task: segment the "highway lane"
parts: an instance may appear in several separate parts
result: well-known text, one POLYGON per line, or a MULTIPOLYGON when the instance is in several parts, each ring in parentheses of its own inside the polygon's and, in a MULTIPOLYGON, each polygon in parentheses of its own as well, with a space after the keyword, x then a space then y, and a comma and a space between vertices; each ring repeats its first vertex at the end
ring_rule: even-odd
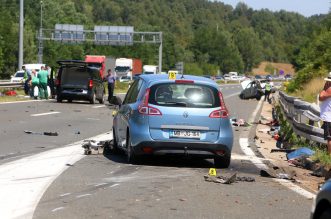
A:
POLYGON ((112 124, 112 110, 109 106, 99 104, 91 105, 86 102, 62 103, 57 103, 53 99, 48 101, 36 101, 6 104, 0 104, 0 119, 1 123, 0 130, 0 164, 32 154, 63 146, 73 142, 91 137, 111 130, 112 124), (34 134, 26 134, 24 130, 27 130, 39 133, 46 132, 57 132, 59 136, 49 136, 34 134))
MULTIPOLYGON (((85 157, 69 168, 53 182, 42 197, 33 218, 308 218, 311 204, 311 200, 290 190, 271 179, 259 177, 259 170, 242 151, 239 142, 242 136, 248 137, 251 149, 256 149, 252 140, 255 132, 254 128, 239 127, 234 129, 235 139, 233 151, 234 155, 230 168, 219 170, 219 174, 226 175, 236 172, 241 176, 250 176, 256 179, 254 183, 241 182, 230 185, 224 185, 205 182, 203 177, 213 165, 212 160, 202 160, 164 157, 151 159, 140 165, 133 165, 127 164, 123 155, 94 155, 85 157)), ((221 88, 232 116, 248 120, 259 103, 255 100, 240 100, 236 94, 240 91, 239 86, 228 85, 221 88)))

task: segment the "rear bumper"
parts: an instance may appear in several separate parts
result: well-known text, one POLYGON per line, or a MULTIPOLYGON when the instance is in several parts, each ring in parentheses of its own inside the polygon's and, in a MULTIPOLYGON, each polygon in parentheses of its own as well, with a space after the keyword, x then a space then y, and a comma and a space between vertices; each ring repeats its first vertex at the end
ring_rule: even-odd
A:
POLYGON ((91 92, 89 91, 86 93, 79 92, 75 92, 63 90, 57 94, 59 95, 61 99, 65 99, 78 100, 89 100, 93 97, 91 97, 91 92))
POLYGON ((223 156, 226 154, 230 154, 231 150, 225 145, 221 144, 198 142, 174 142, 152 141, 145 141, 138 144, 133 147, 134 153, 138 155, 181 155, 196 156, 206 158, 213 158, 216 156, 223 156), (144 150, 145 147, 150 148, 150 151, 146 152, 144 150), (223 150, 224 154, 217 154, 217 152, 221 152, 223 150))

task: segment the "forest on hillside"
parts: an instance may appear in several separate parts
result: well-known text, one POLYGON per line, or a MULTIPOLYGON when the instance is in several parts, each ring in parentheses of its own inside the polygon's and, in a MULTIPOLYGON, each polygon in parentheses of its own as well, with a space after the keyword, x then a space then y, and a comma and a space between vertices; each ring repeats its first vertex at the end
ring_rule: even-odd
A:
MULTIPOLYGON (((331 57, 323 53, 331 53, 331 34, 330 29, 331 21, 329 15, 318 15, 307 18, 297 13, 283 11, 273 12, 266 10, 254 10, 241 2, 234 8, 219 1, 197 0, 86 0, 43 0, 43 28, 54 29, 55 24, 83 24, 85 30, 93 30, 94 25, 133 26, 135 31, 162 31, 164 39, 163 54, 163 70, 172 69, 176 62, 183 61, 185 65, 185 71, 194 74, 216 74, 218 70, 223 73, 234 71, 249 73, 253 67, 262 61, 281 62, 293 63, 298 70, 330 69, 331 57)), ((118 57, 126 57, 141 58, 144 64, 158 64, 158 46, 143 44, 121 47, 86 44, 67 45, 49 41, 44 43, 44 63, 54 66, 57 60, 64 59, 82 59, 87 54, 97 54, 118 57)), ((0 78, 7 77, 17 69, 18 57, 19 5, 19 0, 0 0, 0 78)), ((38 43, 36 35, 40 25, 40 0, 24 0, 24 63, 37 63, 38 43)))

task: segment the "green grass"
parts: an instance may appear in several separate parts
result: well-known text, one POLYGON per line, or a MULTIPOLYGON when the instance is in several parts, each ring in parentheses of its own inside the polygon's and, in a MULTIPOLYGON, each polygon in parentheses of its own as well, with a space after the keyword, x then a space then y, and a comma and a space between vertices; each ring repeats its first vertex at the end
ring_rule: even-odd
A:
POLYGON ((312 157, 313 160, 316 161, 317 161, 323 165, 329 168, 331 167, 331 157, 327 151, 322 149, 318 149, 314 148, 315 152, 315 153, 312 157))
POLYGON ((117 81, 115 85, 114 93, 116 94, 119 93, 126 93, 129 88, 130 83, 123 82, 119 82, 117 81))
MULTIPOLYGON (((24 90, 19 88, 17 89, 18 88, 14 89, 17 94, 17 96, 0 96, 0 102, 7 102, 20 101, 27 100, 26 96, 25 98, 24 90)), ((7 91, 12 89, 5 88, 1 88, 3 89, 0 89, 0 92, 3 94, 7 91)))

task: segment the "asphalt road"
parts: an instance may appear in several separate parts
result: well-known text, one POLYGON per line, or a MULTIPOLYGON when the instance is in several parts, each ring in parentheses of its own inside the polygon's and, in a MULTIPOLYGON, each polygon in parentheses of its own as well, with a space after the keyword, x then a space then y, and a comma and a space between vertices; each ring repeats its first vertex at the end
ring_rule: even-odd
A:
MULTIPOLYGON (((249 176, 255 178, 256 182, 240 182, 229 185, 218 184, 204 181, 204 177, 213 166, 213 160, 195 160, 188 158, 174 158, 164 157, 151 159, 140 165, 131 165, 126 163, 125 155, 91 155, 78 157, 78 162, 69 164, 61 175, 54 177, 54 181, 40 194, 40 200, 32 217, 37 219, 42 218, 309 218, 312 200, 291 190, 273 179, 260 177, 258 168, 253 164, 255 159, 245 154, 240 143, 244 139, 248 139, 249 149, 256 150, 253 139, 255 131, 253 127, 234 127, 235 138, 231 166, 227 169, 217 170, 218 174, 226 176, 235 172, 240 176, 249 176)), ((0 134, 1 140, 0 144, 1 166, 30 155, 67 145, 73 142, 94 136, 102 133, 109 132, 112 124, 111 109, 107 106, 76 103, 69 104, 65 103, 59 104, 52 101, 0 105, 0 117, 1 125, 0 134), (60 136, 49 136, 25 134, 23 130, 42 131, 57 131, 60 136), (36 116, 31 115, 52 112, 61 113, 36 116)), ((239 85, 226 85, 221 88, 231 116, 249 121, 260 105, 256 100, 240 100, 238 96, 240 89, 239 85)))

